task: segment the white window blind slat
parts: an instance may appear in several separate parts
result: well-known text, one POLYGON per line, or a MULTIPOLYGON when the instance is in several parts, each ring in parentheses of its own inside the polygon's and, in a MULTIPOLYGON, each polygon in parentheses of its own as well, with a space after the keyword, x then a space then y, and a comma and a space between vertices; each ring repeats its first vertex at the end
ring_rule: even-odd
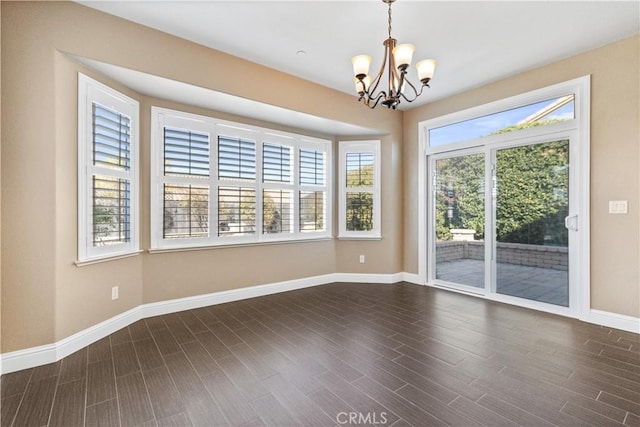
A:
POLYGON ((291 182, 291 148, 283 145, 270 143, 263 143, 263 181, 266 183, 272 183, 276 182, 287 183, 291 182))
POLYGON ((255 234, 256 193, 255 188, 231 187, 218 187, 218 236, 239 236, 255 234))
POLYGON ((325 185, 325 157, 324 152, 315 150, 300 149, 299 169, 300 179, 300 185, 325 185))
POLYGON ((207 237, 209 233, 209 186, 200 186, 169 184, 164 184, 163 225, 163 237, 166 239, 173 239, 203 237, 207 237))
POLYGON ((164 127, 164 172, 165 176, 177 176, 208 177, 210 166, 209 139, 209 134, 185 129, 164 127))
POLYGON ((265 189, 263 192, 263 234, 289 233, 293 232, 293 191, 287 190, 269 190, 265 189))
POLYGON ((94 175, 92 179, 93 209, 93 246, 102 246, 121 243, 130 241, 131 237, 131 204, 130 180, 113 178, 106 176, 94 175))
POLYGON ((95 102, 92 105, 92 146, 93 162, 94 166, 128 171, 130 169, 131 155, 131 119, 127 116, 95 102))
POLYGON ((255 180, 256 176, 256 142, 223 136, 218 136, 218 175, 219 179, 228 179, 255 180))
POLYGON ((300 213, 299 218, 299 227, 301 232, 305 232, 325 230, 325 221, 326 207, 325 203, 326 199, 324 191, 308 192, 310 191, 299 191, 299 198, 300 213))

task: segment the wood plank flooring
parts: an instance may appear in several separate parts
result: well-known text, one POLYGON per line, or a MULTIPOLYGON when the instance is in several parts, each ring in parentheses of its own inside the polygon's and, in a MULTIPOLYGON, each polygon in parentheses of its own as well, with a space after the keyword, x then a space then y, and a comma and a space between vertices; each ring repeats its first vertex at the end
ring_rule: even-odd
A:
POLYGON ((640 426, 640 336, 634 334, 435 289, 408 284, 384 285, 338 283, 145 319, 119 331, 55 363, 1 376, 1 426, 10 426, 302 426, 376 425, 395 426, 485 426, 615 425, 640 426))

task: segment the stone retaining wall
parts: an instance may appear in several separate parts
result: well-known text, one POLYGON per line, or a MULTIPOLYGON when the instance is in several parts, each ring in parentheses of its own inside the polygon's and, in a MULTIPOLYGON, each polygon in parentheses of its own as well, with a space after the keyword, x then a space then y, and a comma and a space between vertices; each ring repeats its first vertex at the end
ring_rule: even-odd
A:
MULTIPOLYGON (((528 266, 566 270, 568 269, 568 249, 564 247, 534 245, 511 243, 499 243, 497 245, 497 261, 501 263, 505 263, 528 266)), ((466 259, 484 260, 484 242, 478 241, 443 241, 437 242, 436 263, 466 259)))

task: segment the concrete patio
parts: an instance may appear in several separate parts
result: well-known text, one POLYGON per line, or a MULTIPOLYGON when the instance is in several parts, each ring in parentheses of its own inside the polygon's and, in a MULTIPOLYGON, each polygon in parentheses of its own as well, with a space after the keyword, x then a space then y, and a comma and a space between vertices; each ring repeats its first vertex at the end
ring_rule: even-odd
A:
MULTIPOLYGON (((563 270, 520 265, 508 263, 497 263, 497 293, 509 295, 561 306, 568 306, 568 272, 563 270)), ((438 262, 436 266, 436 279, 479 288, 484 288, 484 261, 475 259, 459 259, 450 261, 438 262)))

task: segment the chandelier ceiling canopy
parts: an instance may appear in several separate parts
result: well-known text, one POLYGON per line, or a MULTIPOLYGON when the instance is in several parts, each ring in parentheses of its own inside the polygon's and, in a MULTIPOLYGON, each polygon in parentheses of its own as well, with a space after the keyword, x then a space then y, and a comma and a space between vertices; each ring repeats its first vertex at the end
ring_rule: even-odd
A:
POLYGON ((375 77, 368 76, 372 58, 367 55, 358 55, 353 57, 351 61, 353 66, 355 87, 356 91, 359 95, 359 100, 373 110, 379 103, 391 109, 396 109, 401 102, 401 98, 408 102, 412 102, 420 96, 424 88, 429 86, 429 82, 433 76, 436 64, 436 60, 430 59, 419 61, 416 66, 421 84, 419 90, 409 80, 406 75, 408 68, 411 64, 415 46, 411 44, 397 44, 397 40, 391 37, 392 12, 391 5, 396 0, 381 0, 388 5, 388 38, 383 42, 384 50, 384 56, 380 69, 375 77), (387 91, 382 89, 376 93, 385 73, 388 84, 387 91))

